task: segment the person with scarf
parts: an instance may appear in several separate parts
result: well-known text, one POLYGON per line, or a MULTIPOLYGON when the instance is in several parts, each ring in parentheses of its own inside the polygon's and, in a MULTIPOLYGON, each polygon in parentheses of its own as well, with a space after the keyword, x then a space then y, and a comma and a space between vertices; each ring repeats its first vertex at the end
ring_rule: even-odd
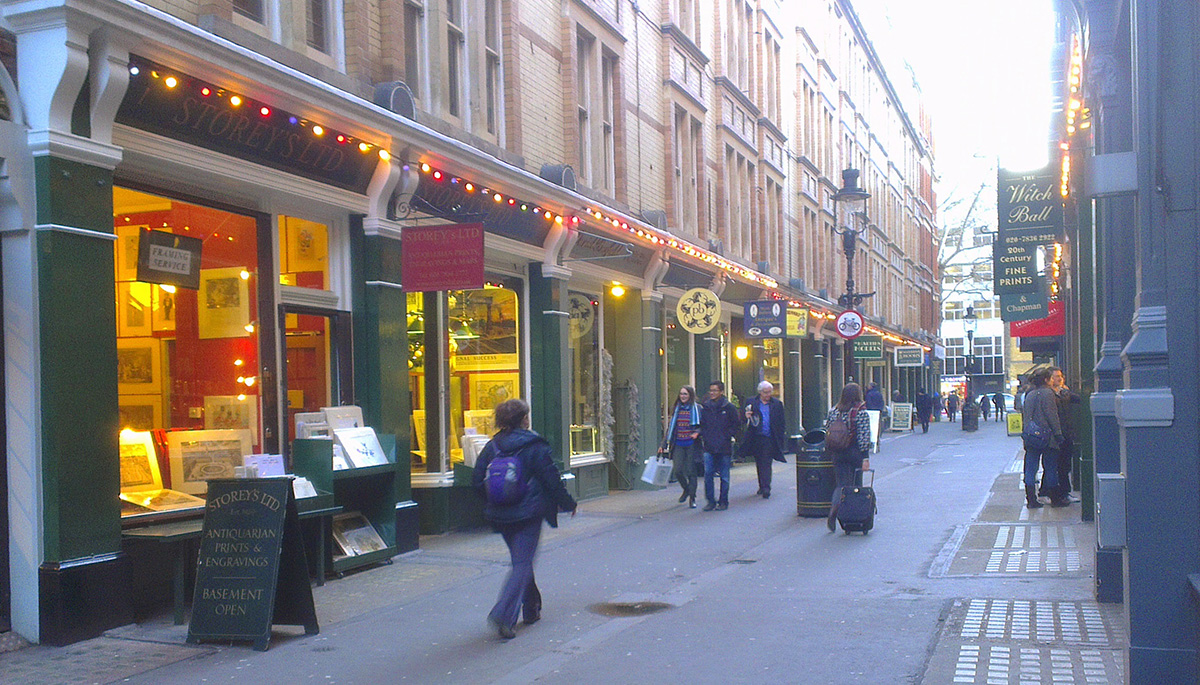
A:
POLYGON ((695 508, 698 479, 696 465, 700 460, 700 449, 699 432, 701 415, 700 406, 696 401, 695 389, 691 386, 683 386, 680 390, 667 424, 660 451, 669 455, 674 463, 673 467, 677 479, 683 491, 679 499, 680 504, 687 501, 690 508, 695 508))

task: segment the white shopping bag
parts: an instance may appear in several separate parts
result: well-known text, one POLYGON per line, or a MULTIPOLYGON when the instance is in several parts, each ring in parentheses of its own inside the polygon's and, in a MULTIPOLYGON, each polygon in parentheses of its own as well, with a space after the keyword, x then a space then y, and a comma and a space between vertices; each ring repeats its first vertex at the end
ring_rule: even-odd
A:
POLYGON ((641 478, 642 481, 655 486, 667 486, 673 467, 673 461, 660 455, 657 455, 646 460, 646 465, 641 478))

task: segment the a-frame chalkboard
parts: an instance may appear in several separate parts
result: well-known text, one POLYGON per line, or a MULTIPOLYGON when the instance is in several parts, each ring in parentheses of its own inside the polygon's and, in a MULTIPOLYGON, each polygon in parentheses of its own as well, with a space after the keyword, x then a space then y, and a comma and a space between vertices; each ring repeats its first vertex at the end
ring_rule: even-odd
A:
POLYGON ((259 652, 268 649, 272 624, 304 626, 306 634, 317 634, 319 630, 307 569, 301 532, 290 478, 267 478, 263 479, 222 479, 209 481, 203 530, 200 542, 195 590, 187 641, 194 644, 204 640, 250 640, 259 652))

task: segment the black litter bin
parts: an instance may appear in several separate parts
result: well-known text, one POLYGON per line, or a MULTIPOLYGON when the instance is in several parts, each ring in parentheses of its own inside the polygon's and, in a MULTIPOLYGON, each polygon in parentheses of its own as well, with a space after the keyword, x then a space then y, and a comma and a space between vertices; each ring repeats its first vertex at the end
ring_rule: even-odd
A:
POLYGON ((797 510, 799 516, 821 518, 827 517, 831 506, 832 496, 835 485, 835 474, 832 461, 827 459, 825 447, 826 434, 825 430, 813 430, 805 434, 796 457, 797 479, 797 510))

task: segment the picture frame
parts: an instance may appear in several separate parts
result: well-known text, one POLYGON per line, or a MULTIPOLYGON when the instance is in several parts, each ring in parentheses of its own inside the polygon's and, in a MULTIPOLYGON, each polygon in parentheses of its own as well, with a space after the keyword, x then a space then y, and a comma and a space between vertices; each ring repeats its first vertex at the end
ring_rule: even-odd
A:
POLYGON ((250 299, 247 279, 241 278, 242 266, 216 269, 202 269, 200 275, 200 287, 197 294, 198 302, 198 338, 203 339, 250 337, 246 327, 250 322, 250 299))
POLYGON ((471 410, 493 410, 500 403, 506 400, 520 397, 520 373, 477 373, 470 376, 471 404, 471 410))
POLYGON ((153 437, 150 431, 122 430, 119 436, 119 448, 121 493, 137 492, 162 489, 163 484, 153 437))
POLYGON ((118 337, 141 337, 150 336, 152 331, 151 300, 154 287, 150 284, 134 281, 116 283, 118 333, 118 337))
POLYGON ((172 332, 176 330, 176 293, 165 290, 162 286, 152 286, 151 303, 151 332, 172 332))
POLYGON ((137 276, 138 253, 141 230, 149 230, 149 225, 126 225, 116 227, 115 232, 117 237, 114 245, 115 255, 114 265, 115 269, 115 280, 119 282, 135 281, 137 276))
POLYGON ((258 445, 258 395, 251 394, 240 400, 237 395, 213 396, 204 396, 204 429, 209 430, 250 430, 253 444, 258 445))
POLYGON ((161 390, 161 347, 158 339, 151 337, 142 338, 117 338, 118 395, 136 395, 159 394, 161 390))
POLYGON ((346 556, 354 556, 382 550, 388 547, 370 522, 361 512, 353 511, 335 515, 331 526, 333 538, 346 556))
POLYGON ((286 254, 287 265, 286 272, 292 273, 311 272, 325 272, 328 264, 328 236, 329 230, 327 226, 311 221, 294 217, 281 217, 285 224, 286 254))
POLYGON ((390 463, 373 428, 367 427, 352 428, 332 429, 334 439, 342 448, 351 468, 386 465, 390 463))
POLYGON ((243 457, 251 453, 251 434, 249 430, 186 430, 167 432, 168 452, 172 489, 192 494, 203 494, 207 492, 207 480, 214 478, 235 478, 235 468, 243 465, 243 457))
POLYGON ((154 393, 154 395, 122 395, 118 397, 119 411, 119 427, 123 430, 128 429, 134 431, 149 431, 163 427, 162 396, 154 393))
POLYGON ((486 436, 490 436, 495 433, 494 416, 494 411, 490 409, 485 410, 464 410, 464 428, 474 428, 478 435, 486 436))

